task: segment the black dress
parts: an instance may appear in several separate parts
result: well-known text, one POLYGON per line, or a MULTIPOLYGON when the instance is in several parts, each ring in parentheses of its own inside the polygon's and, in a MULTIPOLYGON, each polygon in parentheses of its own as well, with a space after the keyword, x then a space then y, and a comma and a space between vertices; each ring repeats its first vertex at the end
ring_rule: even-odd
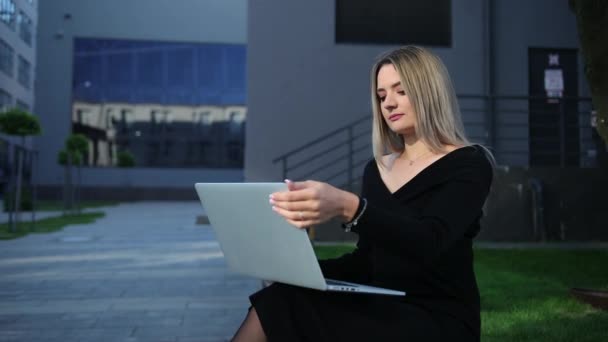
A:
POLYGON ((493 176, 492 167, 481 148, 474 145, 452 151, 427 167, 397 191, 391 193, 382 180, 374 159, 366 165, 363 178, 362 194, 368 201, 368 207, 353 230, 360 235, 355 251, 339 258, 319 261, 325 277, 399 290, 407 292, 406 297, 329 292, 325 292, 276 283, 252 295, 250 299, 257 312, 268 341, 478 341, 480 336, 480 313, 479 294, 473 268, 472 240, 480 230, 479 222, 493 176))

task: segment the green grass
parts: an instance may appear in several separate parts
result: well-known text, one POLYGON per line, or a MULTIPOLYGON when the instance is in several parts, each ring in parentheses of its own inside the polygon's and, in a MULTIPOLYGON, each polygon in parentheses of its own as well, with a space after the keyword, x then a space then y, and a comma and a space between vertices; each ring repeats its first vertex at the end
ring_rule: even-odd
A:
MULTIPOLYGON (((62 211, 64 206, 63 201, 36 201, 36 211, 62 211)), ((96 208, 110 206, 114 206, 119 204, 119 202, 111 201, 96 201, 84 201, 80 203, 81 208, 96 208)))
MULTIPOLYGON (((608 312, 595 309, 572 298, 568 292, 571 287, 581 287, 608 290, 608 250, 571 250, 519 249, 507 250, 475 249, 475 268, 481 296, 482 318, 482 341, 608 341, 608 312)), ((340 255, 352 249, 350 245, 315 246, 316 253, 321 259, 340 255)))
POLYGON ((77 224, 89 224, 106 215, 102 212, 93 212, 91 213, 87 213, 76 215, 68 215, 37 220, 33 230, 32 229, 30 221, 21 222, 17 227, 16 232, 10 232, 9 229, 8 223, 0 224, 0 240, 5 240, 18 238, 26 235, 30 233, 45 233, 54 232, 60 230, 65 226, 77 224))

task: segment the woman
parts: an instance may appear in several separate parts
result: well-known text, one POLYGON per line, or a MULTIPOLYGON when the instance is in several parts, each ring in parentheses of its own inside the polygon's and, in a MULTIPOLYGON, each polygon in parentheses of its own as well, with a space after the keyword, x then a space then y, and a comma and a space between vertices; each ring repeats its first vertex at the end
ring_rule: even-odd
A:
POLYGON ((445 66, 436 56, 421 47, 407 46, 387 53, 373 66, 371 74, 373 113, 373 148, 375 158, 365 167, 361 197, 320 182, 287 182, 290 191, 272 194, 270 200, 273 210, 297 227, 309 227, 336 217, 343 219, 345 227, 359 234, 357 248, 351 253, 338 258, 319 262, 326 277, 394 289, 407 292, 406 297, 329 293, 281 284, 274 284, 250 296, 252 307, 233 341, 432 341, 436 340, 477 341, 480 337, 480 318, 479 295, 473 268, 472 240, 480 229, 479 222, 493 175, 493 159, 486 149, 478 145, 471 145, 465 136, 454 92, 445 66))

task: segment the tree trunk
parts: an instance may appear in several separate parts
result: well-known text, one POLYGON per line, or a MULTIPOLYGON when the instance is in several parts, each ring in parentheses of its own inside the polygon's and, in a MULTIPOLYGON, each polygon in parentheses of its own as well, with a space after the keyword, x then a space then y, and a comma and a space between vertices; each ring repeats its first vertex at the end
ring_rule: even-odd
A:
POLYGON ((605 143, 608 143, 608 31, 608 1, 604 0, 569 0, 570 7, 575 14, 576 18, 581 49, 584 59, 584 66, 585 72, 591 91, 593 104, 597 112, 597 130, 599 134, 603 139, 605 143))
POLYGON ((74 200, 73 193, 71 175, 71 167, 72 163, 70 154, 68 152, 67 157, 65 177, 65 208, 68 214, 71 214, 73 207, 73 198, 74 200))
POLYGON ((21 150, 17 154, 18 161, 17 180, 15 195, 15 204, 14 208, 15 212, 15 218, 13 222, 13 226, 12 231, 16 233, 20 220, 21 193, 22 179, 23 159, 23 155, 25 151, 25 144, 24 137, 22 137, 22 146, 21 150))
POLYGON ((14 228, 15 228, 13 224, 14 218, 14 203, 15 197, 14 195, 15 191, 15 187, 14 183, 15 183, 13 171, 14 169, 12 165, 11 164, 9 173, 10 175, 8 187, 8 192, 12 195, 7 200, 9 201, 7 207, 8 208, 9 220, 8 225, 11 232, 14 232, 14 228))
POLYGON ((68 170, 67 161, 64 167, 64 175, 63 194, 63 213, 64 217, 67 213, 68 207, 68 170))
POLYGON ((31 212, 32 216, 31 217, 30 230, 35 231, 36 218, 37 198, 37 190, 35 180, 35 176, 34 172, 37 165, 37 151, 32 151, 31 176, 31 183, 30 181, 31 189, 31 206, 32 204, 31 212))
POLYGON ((78 163, 77 172, 77 185, 76 190, 77 188, 76 199, 76 210, 77 214, 81 214, 81 177, 82 157, 79 164, 78 163))

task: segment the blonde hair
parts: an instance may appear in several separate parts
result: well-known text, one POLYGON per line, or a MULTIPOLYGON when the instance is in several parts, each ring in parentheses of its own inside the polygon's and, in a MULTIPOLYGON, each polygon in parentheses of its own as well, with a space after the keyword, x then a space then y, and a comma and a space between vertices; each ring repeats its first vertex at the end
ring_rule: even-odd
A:
MULTIPOLYGON (((373 122, 372 139, 374 156, 379 165, 384 166, 382 156, 387 152, 395 152, 402 153, 405 149, 403 137, 389 128, 382 115, 380 102, 377 92, 377 76, 381 67, 388 64, 392 64, 400 75, 401 85, 414 109, 417 118, 415 128, 416 137, 421 140, 435 153, 445 152, 445 145, 468 146, 472 144, 466 137, 457 100, 448 71, 442 61, 428 50, 417 46, 404 46, 381 55, 373 66, 371 72, 371 95, 373 114, 373 122)), ((493 158, 488 150, 483 148, 493 164, 493 158)))

